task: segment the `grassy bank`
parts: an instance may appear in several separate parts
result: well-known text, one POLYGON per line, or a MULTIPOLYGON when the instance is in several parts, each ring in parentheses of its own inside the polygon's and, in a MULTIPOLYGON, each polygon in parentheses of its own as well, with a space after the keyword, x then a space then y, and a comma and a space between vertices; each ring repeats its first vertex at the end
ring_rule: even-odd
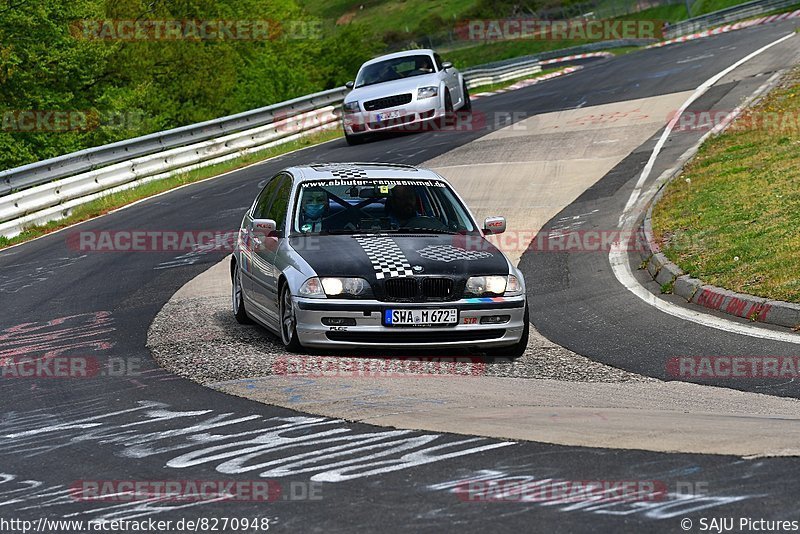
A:
POLYGON ((707 141, 679 178, 670 185, 654 210, 653 223, 655 235, 667 256, 684 270, 708 283, 739 292, 800 303, 800 160, 797 156, 800 136, 800 69, 796 69, 768 96, 734 123, 728 131, 707 141))

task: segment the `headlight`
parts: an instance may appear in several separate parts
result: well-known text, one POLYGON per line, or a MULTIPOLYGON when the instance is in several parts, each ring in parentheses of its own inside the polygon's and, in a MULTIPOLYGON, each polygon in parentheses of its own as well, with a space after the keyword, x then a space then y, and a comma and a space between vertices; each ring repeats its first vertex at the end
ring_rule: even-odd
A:
POLYGON ((318 298, 325 298, 325 292, 323 291, 323 287, 318 277, 312 277, 305 281, 302 285, 299 290, 298 295, 303 297, 318 298))
POLYGON ((507 282, 506 276, 476 276, 468 278, 466 285, 466 291, 472 294, 479 295, 489 293, 499 295, 504 293, 506 288, 507 282))
POLYGON ((356 297, 365 295, 368 291, 369 286, 365 279, 359 278, 349 278, 327 277, 321 279, 322 286, 327 296, 351 296, 356 297))
POLYGON ((434 97, 438 96, 438 87, 434 86, 427 87, 422 87, 418 89, 418 93, 417 98, 422 99, 434 97))
POLYGON ((501 276, 481 276, 471 277, 467 280, 466 287, 466 291, 471 294, 478 295, 491 294, 495 295, 514 296, 522 295, 522 284, 515 275, 501 276))
POLYGON ((343 105, 344 112, 349 113, 356 113, 360 111, 359 105, 359 101, 354 101, 352 102, 348 102, 343 105))

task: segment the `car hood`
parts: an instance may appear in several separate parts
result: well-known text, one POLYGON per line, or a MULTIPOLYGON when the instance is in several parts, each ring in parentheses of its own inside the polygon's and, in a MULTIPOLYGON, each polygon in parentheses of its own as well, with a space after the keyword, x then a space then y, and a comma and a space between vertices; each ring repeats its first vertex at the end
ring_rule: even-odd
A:
POLYGON ((415 95, 418 88, 426 86, 438 86, 439 82, 436 73, 432 73, 413 77, 370 85, 353 89, 345 98, 345 102, 357 101, 361 102, 384 97, 391 96, 396 94, 411 93, 415 95))
POLYGON ((339 276, 362 277, 371 282, 392 277, 419 275, 436 275, 460 278, 473 275, 508 274, 509 268, 506 257, 495 247, 480 235, 447 235, 369 234, 359 236, 345 235, 294 237, 289 239, 289 244, 311 267, 320 276, 339 276))

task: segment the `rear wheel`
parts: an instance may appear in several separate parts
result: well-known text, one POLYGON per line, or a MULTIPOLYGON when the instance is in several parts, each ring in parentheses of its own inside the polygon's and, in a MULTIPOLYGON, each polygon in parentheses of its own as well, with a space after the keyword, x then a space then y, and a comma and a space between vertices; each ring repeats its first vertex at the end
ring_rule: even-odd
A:
POLYGON ((239 324, 251 324, 252 322, 245 310, 241 280, 241 273, 238 265, 234 265, 232 272, 232 307, 235 318, 239 324))
POLYGON ((287 284, 283 284, 280 295, 279 306, 279 315, 281 323, 280 327, 282 343, 287 350, 293 352, 299 351, 302 347, 297 336, 297 324, 295 311, 291 293, 287 284))

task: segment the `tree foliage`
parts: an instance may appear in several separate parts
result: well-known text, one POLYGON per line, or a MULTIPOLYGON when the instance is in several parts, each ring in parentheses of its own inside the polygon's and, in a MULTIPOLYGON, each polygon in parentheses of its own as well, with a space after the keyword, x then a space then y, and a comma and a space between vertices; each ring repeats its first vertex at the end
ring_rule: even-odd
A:
POLYGON ((360 26, 348 25, 327 36, 314 31, 314 21, 292 0, 0 0, 0 114, 0 170, 89 147, 252 109, 340 85, 352 78, 362 62, 378 53, 382 45, 360 26), (155 40, 88 39, 75 28, 84 22, 104 20, 188 20, 267 21, 276 32, 271 39, 201 39, 155 40), (51 112, 80 112, 91 118, 86 128, 59 130, 44 124, 29 129, 14 121, 24 111, 51 112))

